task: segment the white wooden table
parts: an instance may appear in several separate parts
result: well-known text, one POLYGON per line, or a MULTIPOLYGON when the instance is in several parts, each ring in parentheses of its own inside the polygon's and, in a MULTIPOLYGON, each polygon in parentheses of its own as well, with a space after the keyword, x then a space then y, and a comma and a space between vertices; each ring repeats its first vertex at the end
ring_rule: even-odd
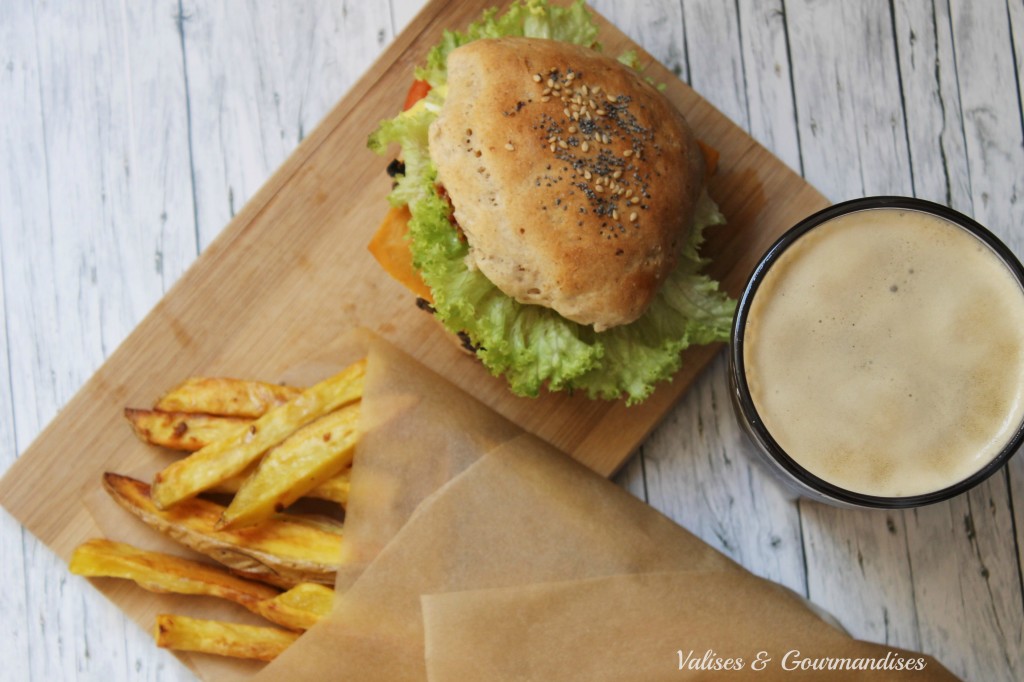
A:
MULTIPOLYGON (((0 4, 0 399, 0 469, 10 464, 419 8, 422 0, 261 2, 4 0, 0 4)), ((1019 0, 870 0, 648 0, 636 3, 599 0, 595 6, 834 201, 872 194, 896 193, 936 200, 973 215, 1024 255, 1024 157, 1020 73, 1024 59, 1024 4, 1019 0)), ((857 637, 930 652, 967 680, 1024 680, 1024 600, 1021 569, 1024 534, 1024 456, 968 495, 914 512, 847 511, 789 499, 750 458, 730 414, 723 359, 719 357, 620 475, 621 483, 759 575, 784 583, 830 611, 857 637)), ((0 680, 190 680, 186 670, 4 513, 0 517, 0 680)))

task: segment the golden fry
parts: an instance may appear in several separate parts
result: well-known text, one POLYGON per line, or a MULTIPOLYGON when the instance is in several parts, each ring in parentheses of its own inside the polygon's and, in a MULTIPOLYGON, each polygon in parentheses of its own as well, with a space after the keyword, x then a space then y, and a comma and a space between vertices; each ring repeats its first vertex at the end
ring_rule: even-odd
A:
POLYGON ((302 582, 316 582, 333 586, 342 542, 340 525, 330 524, 320 519, 308 520, 295 515, 279 514, 256 526, 235 530, 217 530, 216 525, 225 507, 210 501, 197 498, 187 500, 168 510, 159 510, 150 498, 150 488, 146 483, 108 472, 104 477, 104 488, 121 506, 151 526, 187 546, 214 559, 242 575, 287 588, 302 582))
MULTIPOLYGON (((334 502, 344 507, 347 503, 350 486, 351 466, 305 493, 302 497, 334 502)), ((236 494, 248 478, 254 473, 256 465, 248 468, 240 474, 225 481, 209 489, 210 493, 236 494)))
POLYGON ((143 550, 126 544, 103 539, 92 539, 76 547, 70 562, 70 571, 75 574, 90 577, 111 577, 133 580, 142 588, 153 592, 213 596, 231 601, 261 615, 264 602, 278 596, 279 591, 265 584, 242 579, 220 568, 162 553, 143 550))
POLYGON ((334 502, 342 506, 347 506, 350 487, 351 477, 351 466, 311 490, 305 495, 308 497, 334 502))
POLYGON ((317 583, 301 583, 287 591, 259 603, 257 612, 271 622, 291 629, 302 630, 310 628, 329 613, 332 607, 335 594, 333 589, 317 583))
POLYGON ((125 408, 124 414, 139 439, 153 445, 192 452, 197 451, 211 442, 223 439, 239 432, 253 421, 247 418, 221 416, 206 414, 125 408))
POLYGON ((241 658, 270 661, 279 655, 299 637, 300 633, 275 628, 246 625, 194 618, 178 615, 160 614, 157 618, 154 634, 157 646, 168 649, 191 651, 241 658))
POLYGON ((207 414, 248 418, 258 418, 271 409, 292 399, 301 393, 302 389, 256 381, 222 378, 193 377, 188 379, 159 399, 155 406, 157 410, 168 412, 203 413, 207 414))
POLYGON ((243 483, 222 517, 219 528, 237 528, 257 523, 286 508, 308 492, 350 466, 358 436, 359 402, 338 409, 305 426, 264 454, 253 474, 243 483))
MULTIPOLYGON (((231 430, 252 423, 250 419, 178 412, 168 413, 152 410, 125 408, 125 415, 139 438, 147 443, 177 450, 196 451, 213 441, 223 437, 231 430)), ((331 501, 343 506, 347 503, 350 480, 350 470, 345 470, 305 493, 304 497, 331 501)), ((252 465, 238 475, 210 488, 210 492, 235 494, 255 469, 252 465)))
POLYGON ((157 506, 164 509, 204 491, 241 472, 270 448, 279 443, 305 425, 361 397, 365 367, 363 360, 306 390, 288 402, 272 409, 251 424, 247 430, 210 444, 186 458, 172 464, 157 474, 153 486, 153 499, 157 506))

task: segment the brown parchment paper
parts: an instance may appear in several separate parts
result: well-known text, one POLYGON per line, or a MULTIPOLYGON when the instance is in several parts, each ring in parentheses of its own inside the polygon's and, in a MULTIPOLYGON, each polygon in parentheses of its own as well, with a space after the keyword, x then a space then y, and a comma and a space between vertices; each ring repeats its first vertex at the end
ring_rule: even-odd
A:
POLYGON ((403 526, 422 501, 474 462, 484 453, 522 433, 519 428, 426 369, 407 355, 379 339, 367 336, 368 361, 361 415, 361 436, 356 451, 346 515, 346 536, 337 583, 338 590, 346 590, 369 563, 403 526))
POLYGON ((420 597, 425 594, 640 572, 689 568, 742 574, 742 569, 631 495, 531 436, 524 435, 499 446, 428 498, 346 593, 338 597, 334 613, 266 669, 257 679, 347 679, 401 681, 426 679, 420 597))
POLYGON ((957 679, 930 657, 857 641, 825 623, 794 593, 745 572, 697 571, 637 574, 570 582, 422 596, 428 681, 433 682, 463 682, 470 679, 497 682, 533 680, 568 682, 674 681, 683 679, 784 680, 828 679, 833 680, 950 680, 957 679), (804 658, 829 666, 828 659, 865 659, 855 665, 910 663, 915 671, 878 668, 874 670, 802 669, 804 658))

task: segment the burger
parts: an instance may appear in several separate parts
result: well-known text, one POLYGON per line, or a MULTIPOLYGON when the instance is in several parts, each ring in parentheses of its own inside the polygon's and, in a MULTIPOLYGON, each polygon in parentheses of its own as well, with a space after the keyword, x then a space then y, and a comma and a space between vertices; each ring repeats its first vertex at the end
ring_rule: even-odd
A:
POLYGON ((414 291, 422 303, 495 374, 505 376, 513 393, 535 397, 541 390, 582 391, 593 398, 641 401, 678 371, 685 347, 726 340, 735 303, 699 270, 706 264, 697 251, 706 227, 725 221, 704 188, 713 156, 698 142, 678 110, 631 63, 636 57, 614 59, 596 51, 597 26, 581 2, 563 8, 532 0, 513 4, 503 15, 490 10, 465 32, 447 32, 419 70, 402 114, 381 123, 368 145, 382 154, 399 144, 401 161, 392 162, 391 212, 370 247, 387 271, 414 291))

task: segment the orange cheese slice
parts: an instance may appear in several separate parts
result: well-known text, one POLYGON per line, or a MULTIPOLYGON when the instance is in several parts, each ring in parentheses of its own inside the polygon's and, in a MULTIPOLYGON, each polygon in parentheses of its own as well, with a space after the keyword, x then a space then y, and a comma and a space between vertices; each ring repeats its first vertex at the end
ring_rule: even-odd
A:
POLYGON ((370 242, 368 248, 371 253, 385 271, 396 280, 405 286, 418 297, 432 303, 432 296, 429 288, 413 265, 412 257, 408 241, 408 223, 411 217, 407 206, 389 208, 378 230, 370 242))

